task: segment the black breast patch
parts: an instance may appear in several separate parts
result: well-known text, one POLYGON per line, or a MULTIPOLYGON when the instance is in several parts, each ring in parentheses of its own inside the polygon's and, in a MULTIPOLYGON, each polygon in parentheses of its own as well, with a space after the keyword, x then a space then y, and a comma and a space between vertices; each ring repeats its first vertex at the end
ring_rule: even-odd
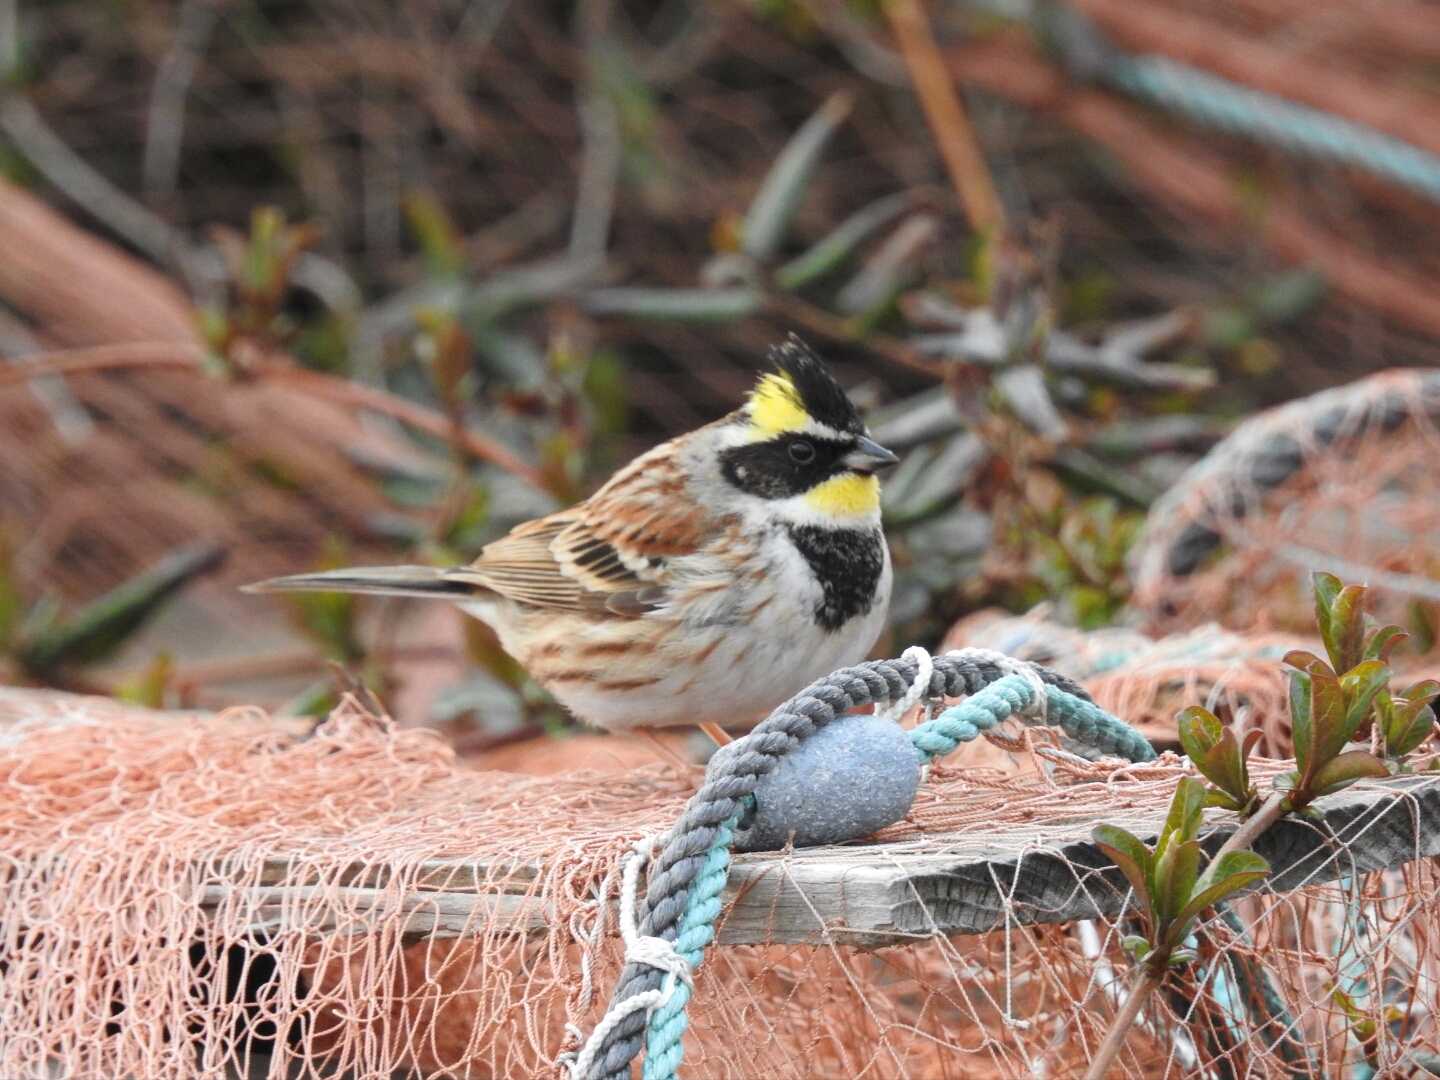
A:
POLYGON ((869 612, 877 599, 877 588, 884 569, 884 541, 879 529, 837 529, 790 524, 785 527, 792 542, 814 572, 823 590, 823 596, 815 611, 816 620, 825 630, 836 631, 855 617, 869 612))

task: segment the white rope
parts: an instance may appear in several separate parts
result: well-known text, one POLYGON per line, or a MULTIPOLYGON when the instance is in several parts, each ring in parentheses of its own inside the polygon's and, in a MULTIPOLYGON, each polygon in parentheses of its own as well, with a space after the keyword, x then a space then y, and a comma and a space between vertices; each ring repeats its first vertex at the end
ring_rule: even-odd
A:
POLYGON ((572 1080, 582 1080, 589 1072, 610 1031, 633 1012, 643 1010, 647 1015, 668 1001, 680 981, 693 988, 693 976, 689 964, 670 941, 662 937, 639 934, 635 911, 640 871, 652 855, 656 837, 651 836, 637 841, 625 864, 621 884, 619 919, 620 929, 625 945, 625 961, 654 968, 666 974, 659 988, 635 994, 612 1006, 595 1028, 579 1052, 559 1055, 556 1062, 564 1066, 572 1080))
POLYGON ((904 651, 902 659, 914 661, 917 665, 917 672, 905 694, 899 700, 883 709, 876 710, 876 715, 884 719, 897 723, 916 705, 924 699, 929 690, 932 680, 934 668, 932 657, 926 649, 920 646, 911 646, 904 651))
MULTIPOLYGON (((946 657, 993 664, 1005 673, 1017 675, 1026 680, 1031 689, 1031 700, 1023 712, 1043 725, 1046 719, 1048 708, 1048 689, 1038 670, 1033 664, 990 649, 971 647, 948 651, 946 657)), ((914 661, 917 666, 916 674, 905 694, 892 705, 876 711, 877 716, 898 723, 911 709, 925 698, 931 685, 934 668, 933 659, 927 650, 920 646, 911 646, 904 651, 901 658, 914 661)))

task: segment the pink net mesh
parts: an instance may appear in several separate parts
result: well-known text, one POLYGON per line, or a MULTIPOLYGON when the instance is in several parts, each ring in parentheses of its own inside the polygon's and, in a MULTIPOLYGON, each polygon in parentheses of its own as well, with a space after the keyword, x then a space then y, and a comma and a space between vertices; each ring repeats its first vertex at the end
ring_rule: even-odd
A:
MULTIPOLYGON (((558 1076, 556 1058, 598 1019, 619 969, 615 906, 619 859, 636 838, 666 830, 700 776, 658 764, 542 777, 469 768, 429 732, 399 729, 349 700, 319 727, 250 710, 208 714, 157 714, 91 698, 6 689, 0 692, 5 937, 0 997, 0 1075, 210 1077, 558 1076)), ((845 908, 815 895, 817 923, 803 935, 777 921, 766 943, 717 946, 699 974, 684 1072, 696 1077, 1076 1075, 1099 1043, 1125 976, 1117 923, 1104 920, 1055 926, 1013 924, 979 936, 919 935, 873 951, 845 945, 845 908)), ((1263 961, 1318 1075, 1363 1057, 1356 1019, 1372 1018, 1386 1034, 1369 1052, 1386 1069, 1436 1049, 1436 868, 1422 862, 1254 897, 1238 905, 1246 936, 1212 923, 1198 939, 1203 964, 1179 980, 1126 1048, 1125 1076, 1177 1075, 1227 1059, 1235 1076, 1295 1072, 1215 972, 1221 953, 1263 961), (1345 989, 1354 1017, 1336 1004, 1335 988, 1345 989)), ((910 817, 863 845, 743 857, 747 867, 793 880, 800 860, 833 861, 841 880, 907 859, 981 851, 1008 858, 1104 820, 1141 830, 1158 819, 1183 768, 1174 757, 1141 768, 1082 763, 1042 748, 994 768, 976 767, 966 753, 934 768, 910 817)), ((1093 870, 1075 867, 1076 888, 1098 887, 1093 870)), ((1364 829, 1340 842, 1365 845, 1364 829)))

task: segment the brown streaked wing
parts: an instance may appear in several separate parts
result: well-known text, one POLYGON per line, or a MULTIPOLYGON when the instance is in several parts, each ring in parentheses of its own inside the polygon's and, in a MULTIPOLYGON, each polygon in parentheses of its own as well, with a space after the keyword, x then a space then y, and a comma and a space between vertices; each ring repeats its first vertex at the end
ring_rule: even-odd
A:
POLYGON ((654 602, 640 603, 633 599, 644 589, 648 597, 655 587, 626 568, 615 550, 603 540, 587 541, 583 522, 576 518, 579 507, 519 525, 504 537, 488 545, 471 565, 448 572, 447 577, 480 585, 517 602, 539 607, 575 610, 603 610, 613 601, 615 614, 639 615, 654 609, 654 602))
POLYGON ((458 578, 476 582, 514 600, 534 606, 606 611, 622 617, 639 617, 660 608, 666 602, 670 560, 695 553, 722 539, 730 519, 719 521, 690 498, 671 443, 657 447, 620 470, 593 497, 574 507, 519 526, 505 537, 487 546, 472 566, 454 572, 458 578))
POLYGON ((582 605, 582 589, 577 581, 562 574, 551 549, 555 537, 574 521, 572 509, 520 524, 505 536, 487 545, 476 560, 466 567, 457 568, 446 574, 448 578, 470 582, 519 602, 543 607, 578 608, 582 605))
POLYGON ((582 532, 587 541, 608 543, 627 565, 637 569, 642 577, 655 580, 641 568, 648 561, 652 566, 663 560, 697 553, 717 537, 725 525, 692 499, 674 455, 669 443, 638 459, 618 474, 588 501, 577 508, 582 520, 574 529, 582 532))

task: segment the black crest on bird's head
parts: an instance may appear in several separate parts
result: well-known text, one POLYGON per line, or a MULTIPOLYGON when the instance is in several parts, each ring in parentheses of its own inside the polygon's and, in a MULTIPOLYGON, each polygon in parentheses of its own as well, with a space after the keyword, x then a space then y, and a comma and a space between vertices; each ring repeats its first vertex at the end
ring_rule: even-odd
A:
POLYGON ((784 341, 770 348, 769 359, 779 373, 789 379, 805 411, 816 421, 839 432, 861 434, 866 430, 857 409, 825 364, 797 335, 790 333, 784 341))

